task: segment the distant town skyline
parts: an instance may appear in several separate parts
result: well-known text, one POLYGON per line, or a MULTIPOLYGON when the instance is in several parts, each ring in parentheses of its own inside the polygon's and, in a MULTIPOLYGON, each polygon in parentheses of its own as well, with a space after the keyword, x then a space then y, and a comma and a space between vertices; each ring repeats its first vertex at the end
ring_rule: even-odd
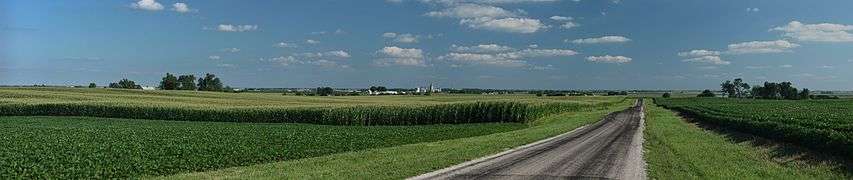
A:
POLYGON ((433 83, 442 88, 559 89, 719 89, 719 82, 740 77, 753 84, 769 81, 790 81, 801 87, 817 90, 853 90, 853 50, 853 1, 770 1, 764 0, 744 1, 726 0, 722 1, 526 0, 391 0, 349 1, 331 0, 297 1, 158 0, 82 1, 10 0, 0 2, 0 85, 88 85, 91 81, 101 86, 126 78, 146 86, 156 86, 165 73, 203 75, 210 72, 222 78, 224 84, 234 87, 299 88, 321 87, 364 88, 376 86, 417 88, 433 83))

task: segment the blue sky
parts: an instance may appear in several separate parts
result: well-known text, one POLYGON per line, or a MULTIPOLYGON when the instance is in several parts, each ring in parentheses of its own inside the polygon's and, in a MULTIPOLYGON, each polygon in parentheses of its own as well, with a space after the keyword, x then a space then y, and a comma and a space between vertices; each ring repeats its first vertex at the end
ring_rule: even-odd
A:
POLYGON ((720 1, 676 0, 618 1, 594 0, 380 0, 369 1, 315 0, 310 1, 146 0, 86 1, 0 0, 0 84, 86 84, 93 82, 103 85, 125 77, 153 87, 166 72, 198 75, 208 72, 221 76, 226 84, 238 87, 367 87, 375 84, 396 87, 416 87, 432 82, 442 87, 585 89, 715 89, 722 80, 741 77, 752 83, 767 81, 792 81, 801 87, 828 90, 853 90, 853 15, 853 1, 837 0, 829 1, 728 0, 720 1))

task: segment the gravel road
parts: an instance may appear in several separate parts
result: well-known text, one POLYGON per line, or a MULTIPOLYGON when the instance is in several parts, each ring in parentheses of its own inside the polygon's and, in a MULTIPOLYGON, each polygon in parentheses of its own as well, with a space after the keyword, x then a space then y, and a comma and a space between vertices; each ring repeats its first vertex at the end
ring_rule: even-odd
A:
POLYGON ((642 157, 642 135, 644 119, 642 98, 634 106, 622 111, 611 113, 598 122, 558 136, 520 147, 487 157, 467 162, 437 171, 410 178, 411 179, 646 179, 645 164, 642 157))

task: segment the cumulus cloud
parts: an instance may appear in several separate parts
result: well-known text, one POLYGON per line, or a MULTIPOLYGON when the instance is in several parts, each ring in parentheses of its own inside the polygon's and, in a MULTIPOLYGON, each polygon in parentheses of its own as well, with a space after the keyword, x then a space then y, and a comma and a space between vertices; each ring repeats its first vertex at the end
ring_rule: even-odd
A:
POLYGON ((241 32, 254 31, 258 29, 258 26, 256 25, 239 25, 225 24, 221 24, 217 26, 216 30, 222 32, 241 32))
POLYGON ((380 57, 374 61, 375 64, 381 66, 390 66, 394 65, 405 66, 426 66, 426 64, 423 51, 421 49, 411 48, 402 48, 394 46, 392 47, 385 47, 377 51, 377 53, 380 57))
POLYGON ((332 51, 311 53, 299 53, 287 56, 281 56, 268 59, 261 59, 261 61, 270 62, 276 63, 282 66, 301 65, 312 65, 329 68, 349 68, 349 65, 341 64, 341 60, 346 60, 352 56, 348 52, 341 50, 332 51))
POLYGON ((406 33, 405 34, 401 34, 390 32, 386 32, 388 33, 383 33, 382 37, 392 39, 393 42, 400 43, 418 43, 421 36, 419 35, 414 35, 406 33))
POLYGON ((471 28, 475 29, 479 29, 515 33, 534 33, 547 27, 538 19, 522 18, 505 18, 497 19, 489 17, 480 17, 482 18, 466 19, 460 20, 460 24, 466 25, 471 28))
POLYGON ((478 29, 504 32, 515 33, 534 33, 542 29, 547 28, 547 26, 537 19, 522 17, 523 11, 511 11, 498 7, 488 5, 474 4, 455 4, 443 10, 428 12, 424 16, 435 17, 455 18, 460 19, 458 24, 474 29, 478 29))
POLYGON ((569 29, 573 28, 578 27, 581 25, 574 22, 566 22, 559 26, 564 29, 569 29))
POLYGON ((685 62, 698 63, 702 63, 720 65, 727 65, 731 64, 731 62, 722 60, 719 56, 702 56, 698 57, 681 60, 685 62))
POLYGON ((479 46, 463 47, 459 46, 451 47, 455 52, 449 53, 438 58, 440 60, 444 60, 456 63, 478 65, 484 65, 506 67, 529 67, 532 69, 542 69, 529 65, 527 59, 541 57, 559 57, 572 56, 578 54, 578 53, 572 50, 562 49, 528 49, 517 51, 504 46, 494 45, 481 45, 479 46))
POLYGON ((512 12, 499 7, 485 5, 471 4, 461 4, 439 11, 432 11, 425 14, 426 16, 435 17, 465 18, 474 18, 489 17, 493 18, 508 17, 512 17, 519 16, 514 12, 512 12))
POLYGON ((514 48, 506 46, 504 46, 496 44, 484 44, 473 46, 459 46, 455 44, 451 45, 451 50, 455 52, 479 53, 490 53, 503 52, 516 50, 514 48))
POLYGON ((553 16, 549 18, 556 21, 570 21, 575 19, 572 17, 557 16, 553 16))
POLYGON ((164 6, 155 0, 141 0, 137 2, 131 4, 130 7, 136 9, 152 11, 156 11, 163 10, 164 8, 164 6))
POLYGON ((196 10, 189 8, 189 7, 186 3, 182 3, 178 2, 180 3, 175 3, 171 6, 173 6, 172 10, 181 13, 187 13, 196 11, 196 10))
POLYGON ((295 48, 299 46, 295 43, 284 42, 280 42, 278 43, 277 43, 273 45, 274 47, 283 48, 295 48))
POLYGON ((746 8, 746 11, 749 12, 758 12, 761 10, 758 8, 746 8))
POLYGON ((531 3, 535 3, 556 2, 560 0, 418 0, 425 3, 450 4, 470 3, 483 4, 512 4, 531 3))
POLYGON ((218 60, 222 58, 221 57, 216 55, 211 55, 213 56, 209 56, 208 59, 214 60, 218 60))
POLYGON ((603 56, 592 56, 586 57, 587 61, 599 63, 615 63, 617 64, 628 63, 632 61, 632 58, 623 56, 616 56, 607 55, 603 56))
MULTIPOLYGON (((577 44, 591 44, 612 43, 622 43, 631 41, 631 39, 621 36, 604 36, 602 37, 594 38, 578 39, 570 41, 571 42, 577 44)), ((569 39, 564 41, 569 42, 569 39)))
POLYGON ((755 41, 747 42, 732 44, 728 45, 728 53, 735 54, 752 54, 771 53, 775 53, 790 52, 790 48, 791 49, 801 46, 800 45, 783 40, 778 40, 774 41, 755 41))
POLYGON ((685 52, 682 52, 678 53, 678 56, 685 57, 692 57, 711 56, 720 56, 721 54, 722 53, 718 51, 699 49, 695 50, 693 50, 685 52))
POLYGON ((812 24, 804 24, 798 21, 793 21, 784 26, 772 28, 770 31, 780 31, 784 33, 783 36, 791 38, 798 41, 811 42, 853 42, 853 34, 847 31, 853 31, 853 25, 835 24, 828 23, 812 24))
POLYGON ((312 44, 318 44, 321 42, 316 40, 310 39, 309 39, 305 41, 307 42, 305 43, 312 44))

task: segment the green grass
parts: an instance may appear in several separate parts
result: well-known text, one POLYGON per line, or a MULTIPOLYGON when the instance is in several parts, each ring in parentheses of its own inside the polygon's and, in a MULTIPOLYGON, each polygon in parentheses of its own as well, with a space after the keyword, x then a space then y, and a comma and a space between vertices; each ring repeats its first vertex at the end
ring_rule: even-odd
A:
POLYGON ((191 173, 165 177, 156 177, 159 179, 275 179, 400 179, 436 170, 474 159, 493 154, 515 147, 570 131, 579 127, 599 120, 608 113, 624 109, 632 105, 632 101, 621 101, 620 103, 603 106, 583 108, 542 118, 530 123, 532 127, 519 130, 474 137, 415 144, 330 155, 325 156, 242 167, 229 168, 215 171, 191 173))
POLYGON ((840 100, 803 100, 799 101, 783 100, 764 100, 717 98, 671 98, 669 99, 657 99, 657 103, 668 108, 693 116, 702 121, 753 134, 767 138, 796 143, 819 151, 835 153, 843 157, 853 160, 853 100, 846 99, 840 100))
POLYGON ((756 146, 753 141, 738 141, 733 137, 705 130, 684 121, 673 112, 663 108, 655 106, 650 102, 646 103, 646 127, 645 131, 644 156, 647 163, 648 175, 650 179, 851 179, 850 172, 835 162, 809 160, 802 156, 783 156, 780 148, 756 146))
POLYGON ((543 116, 586 105, 616 101, 624 97, 581 98, 577 97, 557 97, 553 98, 518 95, 408 96, 350 97, 318 97, 284 96, 277 94, 227 93, 178 91, 157 91, 97 89, 49 88, 1 88, 0 93, 0 115, 15 116, 79 116, 190 121, 253 122, 270 123, 274 122, 323 124, 330 125, 401 125, 446 124, 495 122, 527 122, 543 116))
POLYGON ((165 175, 184 172, 200 171, 305 158, 373 148, 391 147, 407 144, 438 141, 497 133, 521 129, 528 126, 520 123, 499 123, 448 125, 399 126, 333 126, 302 124, 229 123, 219 122, 195 122, 67 117, 0 117, 0 179, 19 178, 32 179, 120 178, 165 175))

